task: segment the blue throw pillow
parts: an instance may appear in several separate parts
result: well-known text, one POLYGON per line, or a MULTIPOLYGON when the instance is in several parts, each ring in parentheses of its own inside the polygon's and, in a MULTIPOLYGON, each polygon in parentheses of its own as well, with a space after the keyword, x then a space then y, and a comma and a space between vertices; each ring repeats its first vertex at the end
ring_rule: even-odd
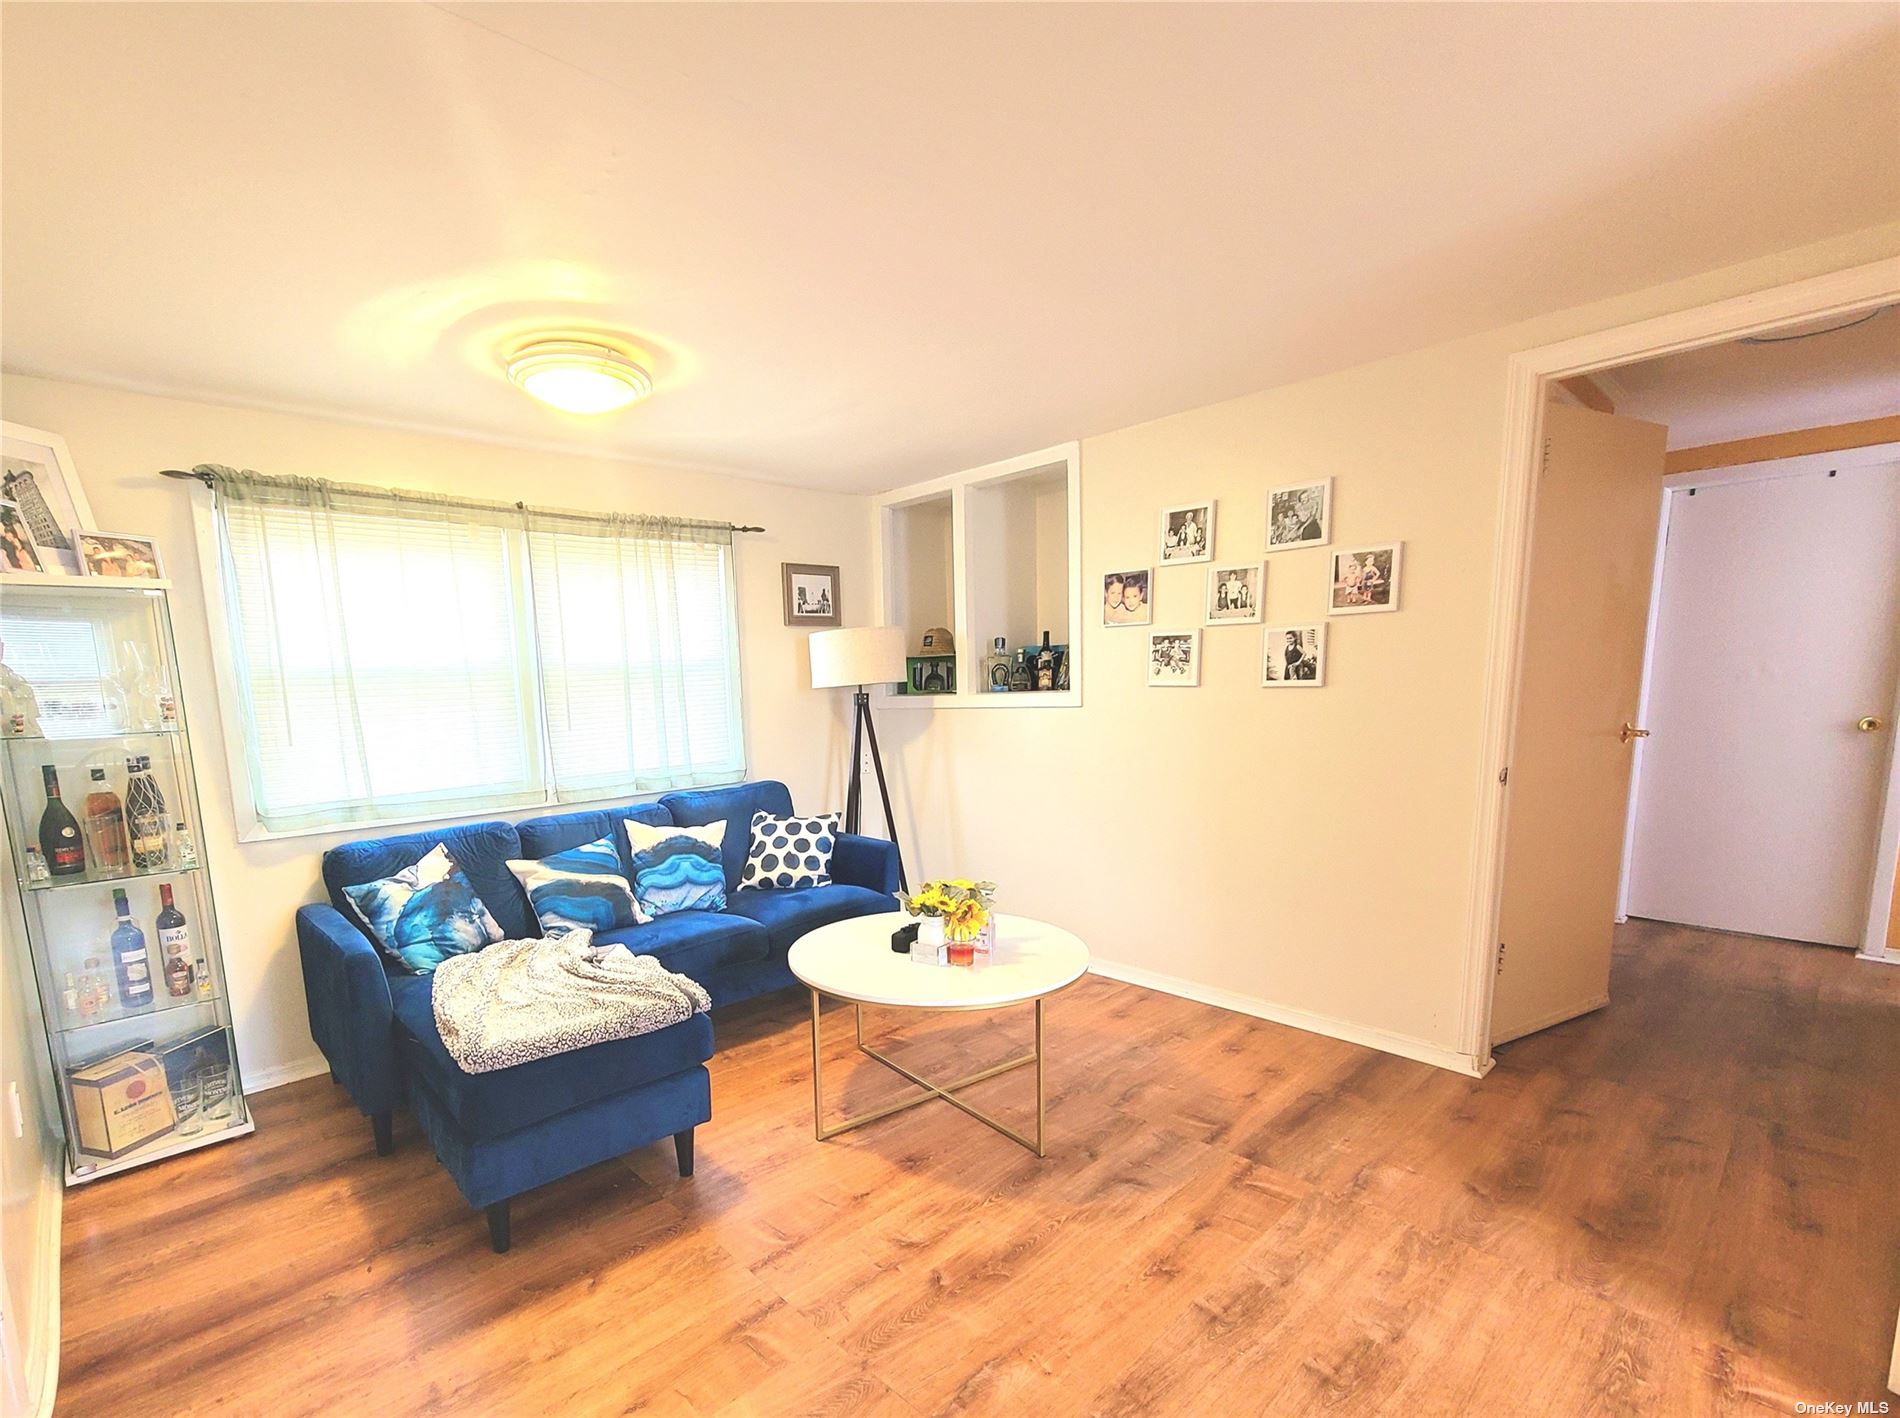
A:
POLYGON ((628 879, 622 874, 618 853, 610 836, 535 860, 511 860, 506 864, 525 890, 545 938, 579 928, 599 932, 640 924, 648 918, 641 912, 628 879))
POLYGON ((740 888, 795 889, 830 885, 829 868, 841 817, 836 813, 807 817, 777 817, 759 810, 752 815, 750 849, 740 888))
POLYGON ((503 939, 505 934, 443 844, 439 844, 418 862, 389 878, 342 889, 375 943, 406 972, 428 975, 448 956, 474 951, 503 939))
POLYGON ((693 827, 655 826, 626 818, 624 822, 632 862, 634 894, 641 910, 652 918, 684 910, 722 911, 727 904, 721 847, 726 826, 723 820, 693 827))

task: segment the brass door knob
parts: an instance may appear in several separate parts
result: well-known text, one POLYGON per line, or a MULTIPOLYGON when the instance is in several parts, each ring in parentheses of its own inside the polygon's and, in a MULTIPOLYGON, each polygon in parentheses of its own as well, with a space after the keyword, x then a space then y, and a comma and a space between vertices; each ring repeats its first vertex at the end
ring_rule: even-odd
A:
POLYGON ((1863 717, 1857 721, 1857 729, 1864 733, 1870 733, 1877 732, 1884 727, 1884 722, 1878 717, 1870 715, 1863 717))
POLYGON ((1625 745, 1635 739, 1649 737, 1651 731, 1637 727, 1625 721, 1620 732, 1619 737, 1625 745))

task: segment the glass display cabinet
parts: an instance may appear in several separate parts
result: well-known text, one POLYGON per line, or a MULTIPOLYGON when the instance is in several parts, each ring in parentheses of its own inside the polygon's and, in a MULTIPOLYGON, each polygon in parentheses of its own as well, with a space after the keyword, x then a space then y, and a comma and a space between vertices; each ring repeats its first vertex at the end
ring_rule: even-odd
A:
POLYGON ((254 1130, 241 1086, 195 786, 187 718, 179 691, 166 582, 23 575, 0 580, 0 797, 67 1137, 67 1181, 87 1181, 254 1130))

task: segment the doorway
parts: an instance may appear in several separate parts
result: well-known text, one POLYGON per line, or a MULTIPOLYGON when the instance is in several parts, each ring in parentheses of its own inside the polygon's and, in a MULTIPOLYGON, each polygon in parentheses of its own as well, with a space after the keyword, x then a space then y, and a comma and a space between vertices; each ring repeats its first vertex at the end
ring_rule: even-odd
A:
MULTIPOLYGON (((1611 934, 1623 895, 1623 868, 1630 853, 1605 851, 1607 817, 1629 823, 1631 769, 1645 732, 1641 653, 1656 579, 1632 595, 1627 565, 1613 575, 1579 554, 1563 530, 1580 509, 1562 507, 1562 479, 1551 479, 1581 418, 1624 419, 1603 392, 1619 368, 1731 342, 1866 316, 1900 299, 1900 261, 1882 263, 1526 353, 1512 360, 1506 483, 1487 731, 1490 749, 1474 905, 1467 1021, 1472 1053, 1480 1068, 1489 1067, 1491 1045, 1598 1007, 1607 1000, 1611 934), (1627 707, 1614 723, 1605 711, 1611 697, 1627 707), (1575 761, 1588 757, 1596 766, 1588 776, 1576 774, 1575 761), (1624 752, 1619 763, 1605 755, 1611 740, 1624 752), (1637 663, 1627 656, 1633 617, 1637 663), (1544 407, 1553 395, 1565 412, 1544 407)), ((1672 451, 1662 467, 1651 466, 1646 521, 1619 509, 1603 521, 1604 530, 1656 567, 1662 522, 1672 451)), ((1886 802, 1877 847, 1865 847, 1874 875, 1892 889, 1892 801, 1886 802)), ((1881 797, 1891 771, 1890 695, 1879 739, 1881 797)), ((1889 908, 1863 879, 1862 914, 1884 928, 1889 908)), ((1598 476, 1599 496, 1627 510, 1631 499, 1608 491, 1619 478, 1598 476)), ((1620 485, 1633 486, 1634 464, 1620 474, 1620 485)))

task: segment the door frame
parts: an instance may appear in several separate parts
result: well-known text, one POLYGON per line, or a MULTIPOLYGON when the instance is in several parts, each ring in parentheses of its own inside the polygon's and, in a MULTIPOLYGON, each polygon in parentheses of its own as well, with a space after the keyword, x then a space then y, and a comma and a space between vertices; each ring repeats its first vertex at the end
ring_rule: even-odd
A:
MULTIPOLYGON (((1807 454, 1668 475, 1662 481, 1662 509, 1635 723, 1647 722, 1669 524, 1677 495, 1698 489, 1727 484, 1778 480, 1845 468, 1900 462, 1900 442, 1890 442, 1820 454, 1807 454)), ((1883 806, 1876 829, 1875 863, 1857 956, 1864 959, 1900 964, 1900 955, 1890 955, 1885 948, 1900 835, 1900 752, 1894 748, 1895 735, 1889 734, 1883 806)), ((1617 921, 1626 919, 1640 789, 1647 739, 1634 742, 1617 921)), ((1900 686, 1897 682, 1893 703, 1888 704, 1890 726, 1900 722, 1900 686)))
POLYGON ((1479 764, 1479 796, 1472 851, 1473 871, 1467 903, 1467 967, 1463 990, 1461 1044, 1480 1075, 1491 1067, 1491 1017, 1508 824, 1506 775, 1514 743, 1524 646, 1523 639, 1544 404, 1548 386, 1558 380, 1835 315, 1850 315, 1900 301, 1900 258, 1891 258, 1513 353, 1507 361, 1504 441, 1485 658, 1484 713, 1479 764))

